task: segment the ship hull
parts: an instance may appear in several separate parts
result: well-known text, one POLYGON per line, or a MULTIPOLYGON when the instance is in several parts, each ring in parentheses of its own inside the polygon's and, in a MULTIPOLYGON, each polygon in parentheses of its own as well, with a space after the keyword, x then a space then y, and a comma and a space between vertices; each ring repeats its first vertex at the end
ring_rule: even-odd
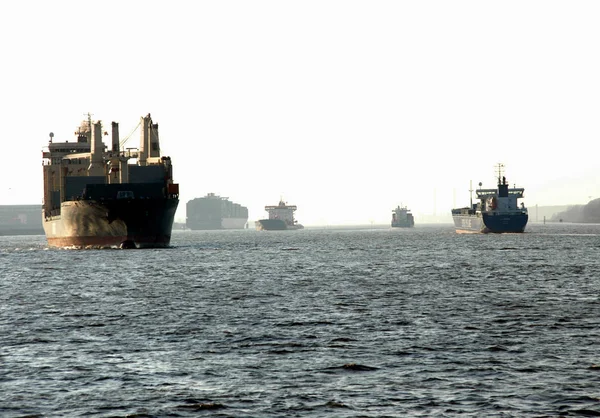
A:
POLYGON ((264 219, 256 221, 256 230, 287 230, 288 228, 287 224, 283 220, 277 219, 264 219))
POLYGON ((222 229, 244 229, 245 227, 247 222, 247 218, 223 218, 221 221, 222 229))
POLYGON ((66 201, 61 204, 61 215, 47 218, 42 221, 49 247, 101 248, 113 247, 132 248, 160 248, 169 246, 174 218, 178 204, 178 200, 174 198, 156 198, 152 199, 117 199, 105 201, 89 200, 66 201))
POLYGON ((524 213, 514 214, 497 214, 497 215, 482 213, 483 222, 488 230, 488 232, 497 233, 523 233, 528 221, 528 215, 524 213))
POLYGON ((256 230, 295 230, 304 229, 303 225, 298 224, 290 225, 286 224, 283 220, 279 219, 264 219, 256 221, 256 230))
POLYGON ((526 213, 510 214, 495 214, 497 215, 482 213, 484 214, 454 214, 453 219, 457 232, 494 233, 523 233, 528 221, 528 216, 526 213))
POLYGON ((414 223, 413 219, 405 219, 407 220, 400 221, 396 221, 391 223, 391 227, 396 228, 409 228, 414 227, 414 223))
POLYGON ((196 221, 192 224, 193 223, 188 223, 188 228, 192 230, 214 230, 245 229, 247 221, 247 218, 223 218, 221 219, 210 220, 204 221, 196 221))

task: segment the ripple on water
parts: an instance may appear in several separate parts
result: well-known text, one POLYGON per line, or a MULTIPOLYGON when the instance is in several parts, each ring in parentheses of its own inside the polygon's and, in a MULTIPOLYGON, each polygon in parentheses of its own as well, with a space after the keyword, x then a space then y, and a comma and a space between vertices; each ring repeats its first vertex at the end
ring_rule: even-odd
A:
POLYGON ((173 248, 161 250, 48 250, 41 237, 0 240, 0 331, 4 337, 1 352, 0 415, 13 416, 271 416, 596 416, 599 412, 600 371, 596 336, 600 323, 600 263, 593 252, 600 227, 533 226, 524 234, 498 235, 457 235, 448 226, 422 227, 400 232, 388 229, 310 230, 265 234, 256 231, 174 232, 173 248))

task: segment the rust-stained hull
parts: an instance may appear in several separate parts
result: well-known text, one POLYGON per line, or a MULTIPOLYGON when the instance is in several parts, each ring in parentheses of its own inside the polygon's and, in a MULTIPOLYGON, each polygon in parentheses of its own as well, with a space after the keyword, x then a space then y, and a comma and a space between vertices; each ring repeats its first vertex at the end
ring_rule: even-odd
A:
POLYGON ((113 247, 142 248, 160 248, 169 246, 174 218, 178 203, 178 198, 163 198, 145 199, 112 199, 107 201, 87 200, 64 201, 61 206, 61 215, 42 220, 49 247, 101 248, 113 247))

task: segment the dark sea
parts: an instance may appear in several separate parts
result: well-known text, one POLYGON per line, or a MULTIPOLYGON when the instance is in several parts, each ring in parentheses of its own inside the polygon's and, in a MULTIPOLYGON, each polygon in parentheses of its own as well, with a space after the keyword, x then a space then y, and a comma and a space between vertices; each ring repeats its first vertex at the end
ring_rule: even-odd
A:
POLYGON ((172 248, 149 250, 96 250, 48 249, 44 236, 0 237, 0 417, 438 417, 600 417, 600 225, 530 224, 524 234, 457 234, 451 225, 418 225, 413 229, 369 228, 306 229, 299 231, 173 231, 172 248))

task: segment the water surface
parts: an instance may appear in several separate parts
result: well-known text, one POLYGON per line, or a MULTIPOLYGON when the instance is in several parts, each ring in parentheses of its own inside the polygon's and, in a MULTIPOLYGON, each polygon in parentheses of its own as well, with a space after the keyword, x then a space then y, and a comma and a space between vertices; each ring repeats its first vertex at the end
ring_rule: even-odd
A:
POLYGON ((456 234, 450 225, 417 226, 413 229, 308 229, 297 231, 174 231, 171 248, 150 250, 75 250, 47 249, 44 237, 0 237, 0 416, 108 417, 143 416, 313 417, 454 416, 523 417, 600 416, 600 261, 600 225, 530 224, 525 234, 456 234))

